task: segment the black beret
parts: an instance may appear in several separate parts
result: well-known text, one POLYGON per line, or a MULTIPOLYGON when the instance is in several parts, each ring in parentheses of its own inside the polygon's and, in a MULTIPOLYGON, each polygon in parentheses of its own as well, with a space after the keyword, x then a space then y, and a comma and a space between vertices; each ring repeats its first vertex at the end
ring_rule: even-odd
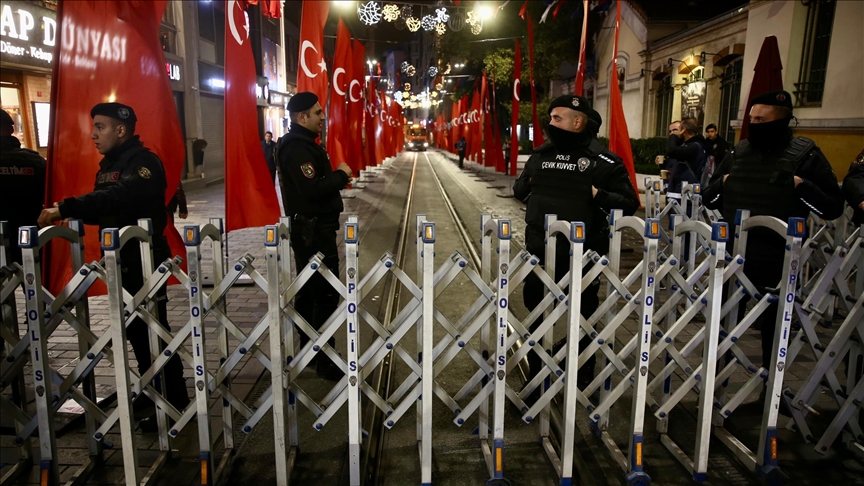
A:
POLYGON ((550 114, 554 108, 561 107, 569 108, 587 114, 592 111, 589 101, 584 97, 576 95, 563 95, 553 99, 548 108, 548 114, 550 114))
POLYGON ((9 114, 9 113, 4 110, 0 110, 0 125, 5 126, 14 126, 14 122, 12 118, 9 114))
POLYGON ((792 110, 793 108, 791 96, 788 92, 781 90, 777 90, 775 91, 770 91, 759 95, 753 98, 751 105, 761 104, 763 105, 784 107, 792 110))
POLYGON ((289 101, 287 105, 287 108, 290 113, 297 113, 305 111, 313 107, 319 100, 318 96, 311 92, 301 92, 294 95, 289 101))
POLYGON ((119 103, 100 103, 91 108, 91 119, 98 115, 102 115, 133 125, 137 122, 137 118, 132 108, 127 105, 119 103))

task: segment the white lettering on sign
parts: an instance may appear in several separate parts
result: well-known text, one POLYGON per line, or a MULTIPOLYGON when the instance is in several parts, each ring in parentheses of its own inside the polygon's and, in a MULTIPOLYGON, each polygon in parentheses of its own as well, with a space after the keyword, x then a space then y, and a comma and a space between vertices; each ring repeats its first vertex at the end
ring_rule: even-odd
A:
MULTIPOLYGON (((33 43, 40 44, 39 39, 31 38, 36 24, 34 15, 26 10, 20 8, 14 12, 11 5, 3 5, 0 14, 0 36, 8 38, 0 42, 0 52, 13 56, 28 56, 50 64, 53 59, 53 52, 49 50, 44 50, 37 45, 29 45, 33 43), (13 39, 27 43, 23 46, 12 42, 13 39)), ((41 28, 38 32, 42 33, 41 44, 48 47, 54 47, 56 36, 56 21, 49 17, 41 16, 41 28)))
POLYGON ((577 170, 578 165, 573 163, 559 162, 553 162, 549 161, 547 162, 542 162, 541 167, 543 169, 571 170, 569 171, 577 170))
POLYGON ((99 61, 107 61, 125 63, 127 56, 127 38, 109 33, 78 26, 70 21, 65 21, 62 27, 61 39, 63 50, 61 62, 74 64, 75 66, 90 69, 95 69, 99 61))
POLYGON ((165 66, 170 80, 175 81, 180 81, 181 79, 180 70, 180 66, 166 62, 165 66))

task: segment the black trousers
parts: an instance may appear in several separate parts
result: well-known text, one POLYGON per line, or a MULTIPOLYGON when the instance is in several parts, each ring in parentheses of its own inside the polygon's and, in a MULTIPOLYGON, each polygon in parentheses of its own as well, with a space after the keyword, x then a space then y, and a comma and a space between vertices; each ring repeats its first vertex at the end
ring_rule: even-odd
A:
MULTIPOLYGON (((762 294, 766 288, 777 288, 783 273, 783 260, 748 260, 744 263, 744 273, 762 294)), ((779 304, 775 302, 769 305, 766 309, 754 323, 754 326, 760 327, 761 336, 762 366, 768 369, 771 363, 773 344, 776 332, 776 322, 779 304)), ((742 300, 739 316, 743 316, 744 304, 749 301, 749 295, 742 300)), ((782 252, 782 248, 778 248, 778 253, 782 252)))
MULTIPOLYGON (((296 310, 314 329, 318 330, 327 320, 338 307, 339 299, 338 293, 325 279, 321 274, 315 273, 297 294, 294 306, 296 310)), ((308 263, 310 258, 318 252, 324 255, 323 262, 335 275, 339 275, 339 260, 335 229, 322 229, 314 232, 314 236, 307 246, 302 236, 303 227, 296 225, 292 228, 291 238, 298 274, 308 263)), ((311 338, 300 331, 301 346, 306 344, 311 338)), ((335 347, 335 337, 327 341, 331 347, 335 347)))
MULTIPOLYGON (((165 381, 165 394, 168 401, 176 408, 185 408, 189 401, 181 358, 175 353, 168 361, 163 369, 165 381)), ((148 371, 152 363, 150 344, 149 328, 142 319, 137 318, 126 328, 127 338, 132 346, 138 366, 138 371, 142 374, 148 371)), ((140 253, 136 244, 121 252, 122 287, 133 295, 143 287, 144 277, 140 263, 140 253)), ((158 321, 163 328, 170 331, 167 309, 168 298, 166 288, 162 287, 156 294, 158 321)), ((154 245, 154 264, 157 265, 170 256, 170 250, 165 242, 164 246, 159 244, 154 245)), ((163 348, 166 343, 160 339, 163 348)))
POLYGON ((458 166, 460 169, 463 168, 463 164, 465 156, 465 151, 459 151, 459 159, 458 166))
MULTIPOLYGON (((537 276, 532 273, 525 278, 523 289, 523 298, 526 308, 530 311, 540 304, 546 293, 546 287, 537 276)), ((560 233, 557 238, 555 261, 555 282, 559 281, 568 272, 570 265, 570 241, 560 233)), ((583 288, 581 296, 581 315, 587 318, 591 316, 599 306, 599 298, 598 294, 600 286, 599 279, 595 279, 587 287, 583 288)), ((543 242, 545 237, 542 231, 529 227, 526 232, 526 244, 528 251, 539 258, 540 265, 545 267, 545 247, 543 242)), ((586 362, 579 371, 577 380, 581 389, 593 381, 596 357, 592 355, 586 362)), ((533 351, 528 353, 528 360, 530 368, 529 381, 542 369, 543 363, 540 357, 533 351)), ((580 350, 585 348, 593 341, 590 336, 585 335, 579 342, 580 350)), ((542 318, 537 318, 530 326, 530 332, 535 330, 542 324, 542 318)), ((591 268, 587 265, 583 270, 583 274, 591 268)))

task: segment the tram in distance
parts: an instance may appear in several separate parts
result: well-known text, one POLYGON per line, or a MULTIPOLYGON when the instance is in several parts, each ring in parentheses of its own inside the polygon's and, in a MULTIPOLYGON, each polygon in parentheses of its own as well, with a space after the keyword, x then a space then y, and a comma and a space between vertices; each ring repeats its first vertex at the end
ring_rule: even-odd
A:
POLYGON ((427 129, 420 125, 415 123, 407 127, 406 150, 422 151, 426 151, 429 146, 429 137, 427 129))

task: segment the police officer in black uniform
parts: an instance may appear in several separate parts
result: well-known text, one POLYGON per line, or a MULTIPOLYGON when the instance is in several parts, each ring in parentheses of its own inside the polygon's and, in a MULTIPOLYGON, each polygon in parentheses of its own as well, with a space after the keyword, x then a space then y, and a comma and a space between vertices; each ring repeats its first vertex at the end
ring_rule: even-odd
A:
MULTIPOLYGON (((137 119, 131 107, 118 103, 99 103, 92 108, 93 129, 91 136, 96 148, 104 157, 100 163, 93 192, 64 200, 52 208, 43 210, 38 221, 40 228, 65 218, 80 219, 86 224, 97 225, 101 228, 118 228, 138 224, 138 219, 148 218, 152 221, 154 261, 158 264, 171 257, 169 245, 163 234, 168 218, 165 207, 166 179, 162 162, 158 156, 145 147, 134 133, 137 119)), ((164 367, 166 399, 178 410, 185 408, 189 401, 180 358, 175 354, 164 367)), ((140 250, 138 244, 130 244, 121 249, 122 286, 133 295, 141 289, 145 278, 141 265, 140 250)), ((132 345, 140 373, 145 373, 151 364, 148 327, 142 319, 136 318, 127 328, 127 337, 132 345)), ((168 330, 167 295, 164 287, 157 292, 158 319, 161 325, 168 330)), ((145 396, 136 401, 136 413, 151 412, 152 402, 145 396)), ((151 426, 155 421, 151 419, 146 424, 151 426)))
MULTIPOLYGON (((276 151, 285 214, 292 218, 291 239, 297 267, 301 269, 307 265, 310 258, 320 251, 324 256, 323 263, 335 274, 339 275, 339 261, 336 238, 336 233, 340 225, 340 214, 344 209, 340 193, 352 180, 352 170, 345 162, 341 163, 334 172, 327 152, 315 141, 324 127, 324 113, 316 95, 310 92, 301 92, 292 97, 287 106, 291 121, 289 133, 280 138, 276 151)), ((295 300, 295 309, 314 329, 319 329, 338 307, 339 295, 320 274, 315 273, 307 284, 299 291, 295 300)), ((316 355, 316 373, 323 378, 337 382, 343 375, 342 370, 323 354, 316 355)), ((310 338, 301 332, 301 345, 305 345, 310 338)), ((332 348, 336 342, 332 338, 329 342, 332 348)))
MULTIPOLYGON (((544 264, 545 214, 555 214, 562 220, 585 223, 586 233, 585 247, 603 254, 608 253, 609 240, 608 214, 614 209, 621 209, 626 216, 634 214, 640 203, 622 160, 603 146, 595 137, 602 122, 600 115, 590 107, 588 100, 580 96, 564 95, 553 100, 549 107, 551 122, 548 128, 550 141, 535 149, 514 187, 514 197, 527 203, 526 222, 526 248, 544 264)), ((530 310, 537 306, 545 294, 544 286, 537 276, 529 274, 522 289, 525 306, 530 310)), ((581 311, 583 316, 591 316, 599 305, 599 280, 595 280, 582 292, 581 311)), ((569 269, 569 241, 562 235, 558 235, 555 279, 559 281, 569 269)), ((578 372, 579 387, 583 388, 593 380, 595 358, 591 357, 578 372)), ((529 352, 528 357, 532 378, 542 368, 542 362, 535 352, 529 352)), ((587 336, 578 344, 582 349, 591 342, 587 336)), ((532 331, 542 323, 539 319, 530 325, 532 331)))
MULTIPOLYGON (((750 112, 749 137, 737 144, 724 159, 713 176, 708 187, 703 189, 703 200, 708 208, 721 210, 724 220, 732 224, 738 209, 749 209, 751 216, 767 215, 776 217, 785 222, 791 217, 806 218, 811 212, 826 220, 837 219, 843 212, 843 197, 830 164, 812 140, 802 137, 794 137, 789 126, 793 109, 790 93, 784 91, 770 91, 754 98, 750 112)), ((777 288, 782 273, 785 239, 766 228, 754 228, 748 235, 744 273, 761 292, 766 288, 777 288)), ((762 353, 762 367, 770 366, 778 305, 774 302, 762 315, 756 325, 761 327, 762 353)))
MULTIPOLYGON (((11 235, 16 235, 19 227, 35 225, 44 203, 46 162, 37 152, 21 147, 19 139, 14 136, 14 121, 6 111, 0 110, 0 220, 9 222, 8 229, 11 235)), ((12 261, 22 263, 21 250, 12 238, 10 246, 12 261)))
POLYGON ((852 222, 857 226, 864 225, 864 151, 863 149, 852 163, 843 181, 842 190, 847 202, 853 209, 853 215, 852 222))

